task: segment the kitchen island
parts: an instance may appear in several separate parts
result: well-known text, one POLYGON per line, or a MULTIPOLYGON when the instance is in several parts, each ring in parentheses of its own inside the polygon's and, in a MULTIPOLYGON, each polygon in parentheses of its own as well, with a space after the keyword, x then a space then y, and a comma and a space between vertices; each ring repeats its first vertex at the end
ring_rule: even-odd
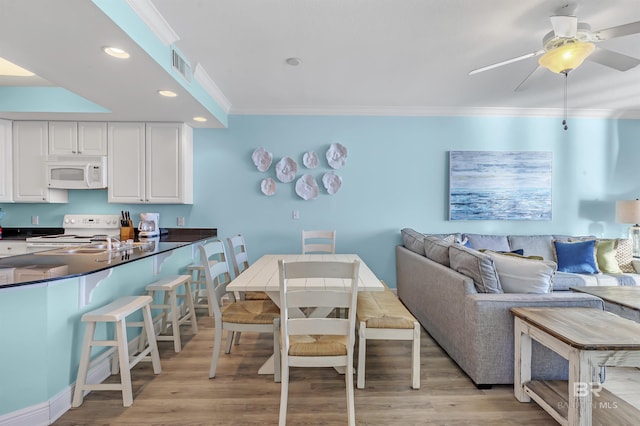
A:
MULTIPOLYGON (((60 247, 50 251, 9 257, 0 260, 0 269, 8 281, 0 287, 0 406, 0 424, 50 424, 70 408, 72 391, 76 376, 84 329, 80 319, 85 312, 95 309, 121 297, 144 294, 146 285, 167 276, 187 273, 187 266, 197 259, 197 246, 207 240, 218 237, 215 229, 197 229, 170 233, 151 244, 137 244, 132 249, 105 251, 90 253, 59 253, 60 247)), ((89 377, 97 383, 110 375, 109 358, 100 359, 97 352, 91 355, 95 362, 89 377)), ((136 329, 131 329, 132 346, 137 340, 136 329)), ((112 333, 104 328, 102 333, 112 333)))

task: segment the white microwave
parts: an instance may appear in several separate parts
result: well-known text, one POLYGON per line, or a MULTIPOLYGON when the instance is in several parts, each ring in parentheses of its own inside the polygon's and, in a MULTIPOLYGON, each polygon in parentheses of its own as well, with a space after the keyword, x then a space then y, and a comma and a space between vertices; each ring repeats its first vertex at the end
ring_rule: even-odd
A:
POLYGON ((66 189, 102 189, 107 187, 107 156, 77 156, 50 156, 45 163, 46 167, 47 184, 49 188, 66 189))

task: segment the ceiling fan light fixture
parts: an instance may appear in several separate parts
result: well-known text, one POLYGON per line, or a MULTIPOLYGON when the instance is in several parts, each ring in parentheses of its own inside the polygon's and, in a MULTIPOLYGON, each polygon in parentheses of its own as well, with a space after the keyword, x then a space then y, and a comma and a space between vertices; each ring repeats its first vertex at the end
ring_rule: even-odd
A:
POLYGON ((539 58, 539 65, 555 73, 566 73, 580 66, 587 57, 594 51, 595 47, 594 43, 574 41, 576 42, 568 42, 558 47, 548 51, 539 58))

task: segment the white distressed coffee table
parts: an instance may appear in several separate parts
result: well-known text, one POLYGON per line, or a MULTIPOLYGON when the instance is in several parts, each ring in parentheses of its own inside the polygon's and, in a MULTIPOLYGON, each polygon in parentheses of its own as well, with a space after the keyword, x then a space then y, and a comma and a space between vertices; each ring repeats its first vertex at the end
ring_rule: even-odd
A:
POLYGON ((605 311, 592 308, 511 308, 515 321, 515 345, 514 396, 521 402, 535 401, 561 425, 581 426, 592 425, 592 419, 596 419, 598 424, 637 424, 640 420, 640 411, 603 388, 599 383, 598 374, 600 366, 613 366, 640 367, 640 324, 605 311), (532 339, 549 348, 569 361, 569 381, 532 381, 531 360, 532 339))

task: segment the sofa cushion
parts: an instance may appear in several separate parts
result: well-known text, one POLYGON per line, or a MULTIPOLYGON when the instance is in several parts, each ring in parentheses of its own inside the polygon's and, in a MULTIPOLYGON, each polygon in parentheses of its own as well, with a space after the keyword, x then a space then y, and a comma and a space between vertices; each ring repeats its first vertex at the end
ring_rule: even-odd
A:
POLYGON ((449 248, 450 267, 456 271, 473 279, 476 290, 480 293, 502 293, 498 275, 495 268, 493 260, 487 255, 478 251, 468 248, 459 244, 452 244, 449 248))
POLYGON ((616 259, 620 268, 623 273, 634 273, 636 272, 632 264, 633 256, 633 247, 631 239, 616 239, 616 259))
POLYGON ((507 237, 502 235, 495 235, 473 234, 463 234, 463 238, 467 238, 471 248, 478 250, 481 249, 487 249, 495 251, 503 251, 507 252, 511 250, 507 237))
POLYGON ((539 256, 546 260, 553 261, 554 259, 552 244, 554 237, 551 235, 508 235, 509 244, 512 250, 520 249, 524 249, 524 256, 539 256))
POLYGON ((600 272, 597 266, 595 254, 595 247, 596 239, 574 242, 567 242, 553 241, 556 262, 558 266, 558 271, 576 273, 591 274, 595 274, 600 272))
POLYGON ((418 254, 425 255, 424 248, 424 234, 418 232, 410 228, 403 228, 401 231, 402 238, 404 247, 418 254))
POLYGON ((557 267, 555 263, 551 261, 539 260, 534 260, 523 257, 507 255, 489 251, 486 254, 492 258, 499 278, 501 287, 504 293, 548 293, 552 292, 553 286, 553 280, 557 267))
POLYGON ((445 266, 450 267, 449 251, 449 247, 452 243, 436 237, 432 236, 425 236, 424 241, 424 248, 425 256, 430 259, 440 264, 445 266))
POLYGON ((616 258, 616 240, 610 239, 605 239, 596 241, 596 256, 598 268, 602 273, 614 273, 612 274, 622 273, 616 258))

